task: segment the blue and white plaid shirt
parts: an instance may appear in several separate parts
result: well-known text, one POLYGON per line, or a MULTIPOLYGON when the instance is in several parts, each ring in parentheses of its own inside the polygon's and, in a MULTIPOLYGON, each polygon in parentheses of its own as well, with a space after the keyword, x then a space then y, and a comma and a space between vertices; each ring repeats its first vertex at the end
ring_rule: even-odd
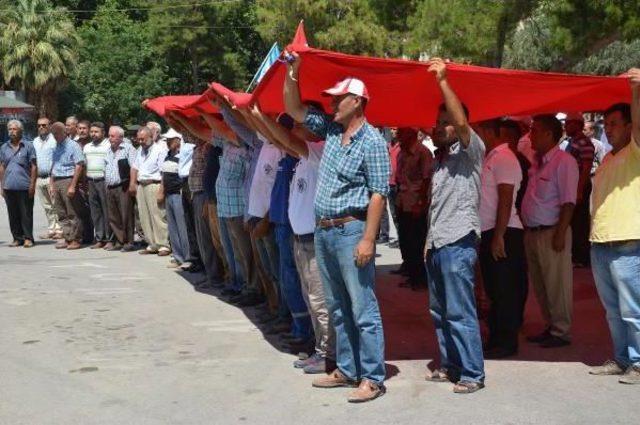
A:
POLYGON ((52 154, 52 164, 51 175, 54 177, 73 177, 75 173, 75 167, 79 164, 84 164, 85 158, 81 147, 79 143, 67 137, 62 143, 57 143, 52 154))
POLYGON ((325 147, 320 164, 315 203, 315 213, 317 218, 336 218, 366 212, 373 192, 387 197, 389 192, 390 161, 386 143, 379 131, 365 121, 360 129, 351 136, 349 144, 342 146, 343 127, 333 121, 331 117, 310 107, 304 125, 312 132, 325 139, 325 147))
POLYGON ((213 144, 222 148, 223 153, 220 159, 220 168, 216 184, 217 212, 219 217, 234 217, 243 216, 245 211, 245 201, 244 182, 251 158, 249 153, 245 147, 238 147, 226 141, 215 138, 213 144))
POLYGON ((38 177, 48 177, 51 171, 53 151, 56 145, 56 140, 50 132, 44 141, 39 135, 32 141, 36 152, 37 159, 38 177))
POLYGON ((122 142, 115 152, 109 146, 105 159, 105 184, 108 186, 113 186, 118 185, 122 182, 119 171, 118 162, 123 159, 127 159, 130 167, 134 164, 137 152, 135 148, 130 144, 122 142))

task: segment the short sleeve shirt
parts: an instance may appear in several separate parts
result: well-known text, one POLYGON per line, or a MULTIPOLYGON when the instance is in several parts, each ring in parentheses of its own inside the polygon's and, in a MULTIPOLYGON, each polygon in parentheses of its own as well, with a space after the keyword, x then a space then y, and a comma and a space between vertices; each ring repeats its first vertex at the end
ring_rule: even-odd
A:
POLYGON ((603 162, 597 169, 593 184, 592 203, 592 222, 590 240, 596 243, 636 240, 640 240, 640 148, 633 139, 628 145, 615 154, 609 152, 604 158, 603 162))
POLYGON ((572 156, 555 146, 543 156, 541 161, 534 161, 529 170, 529 177, 527 187, 522 205, 522 217, 525 227, 552 226, 558 222, 562 204, 576 203, 578 181, 579 177, 578 165, 572 156))
POLYGON ((107 152, 110 148, 110 142, 106 139, 105 139, 97 143, 91 142, 84 146, 83 151, 86 161, 86 176, 92 179, 99 178, 103 178, 105 173, 105 160, 107 152))
POLYGON ((282 151, 277 147, 269 142, 265 142, 262 147, 256 166, 250 189, 249 197, 248 214, 254 217, 264 218, 269 210, 270 204, 270 196, 275 180, 278 167, 278 162, 282 159, 283 155, 282 151))
POLYGON ((307 142, 308 150, 309 154, 307 158, 302 157, 295 168, 294 175, 290 187, 288 214, 293 231, 297 235, 302 235, 314 233, 316 223, 314 209, 314 202, 317 185, 319 166, 324 148, 324 142, 317 142, 315 143, 307 142))
POLYGON ((161 174, 160 170, 168 151, 165 144, 155 143, 145 150, 142 146, 139 147, 134 164, 132 168, 138 170, 137 179, 138 181, 147 180, 154 180, 159 182, 161 179, 161 174))
POLYGON ((114 152, 112 148, 108 149, 105 159, 105 182, 107 186, 113 186, 121 184, 123 182, 122 177, 120 174, 120 168, 119 163, 126 161, 125 165, 132 166, 136 157, 136 149, 130 144, 122 142, 114 152))
POLYGON ((432 173, 433 161, 432 155, 428 149, 419 143, 408 149, 404 148, 400 150, 398 157, 398 167, 396 175, 397 192, 396 197, 396 207, 400 210, 406 212, 412 212, 422 214, 426 213, 429 203, 429 199, 427 190, 430 185, 432 173))
POLYGON ((522 180, 522 170, 519 162, 516 156, 506 143, 498 146, 491 150, 486 156, 483 167, 481 177, 481 188, 480 211, 481 229, 483 232, 494 228, 496 223, 498 204, 498 186, 502 184, 512 185, 514 188, 510 217, 507 226, 513 228, 522 229, 522 224, 518 216, 516 209, 516 195, 520 188, 522 180))
POLYGON ((428 248, 438 248, 455 242, 473 232, 480 237, 479 199, 480 195, 480 178, 485 151, 485 146, 482 140, 472 129, 469 144, 466 148, 461 142, 457 141, 448 147, 438 149, 434 163, 434 172, 432 180, 431 201, 429 212, 429 227, 427 243, 428 248))
POLYGON ((76 165, 83 164, 85 160, 82 150, 82 148, 79 143, 67 138, 62 143, 57 143, 52 155, 52 168, 51 175, 54 177, 72 177, 74 174, 76 165))
POLYGON ((377 193, 386 198, 389 192, 390 162, 387 144, 379 131, 365 121, 359 130, 352 135, 348 144, 342 145, 344 129, 329 116, 310 107, 303 124, 312 132, 325 140, 325 146, 319 172, 318 187, 315 200, 315 213, 317 218, 335 218, 364 213, 368 207, 372 194, 377 193))
POLYGON ((52 159, 52 154, 56 144, 55 138, 50 132, 47 137, 43 140, 39 137, 36 137, 33 141, 33 145, 36 151, 38 174, 39 177, 48 177, 51 171, 52 159))
POLYGON ((245 208, 244 185, 245 176, 249 166, 250 156, 245 147, 238 147, 228 142, 222 142, 216 139, 215 144, 222 148, 222 155, 220 158, 220 169, 216 183, 217 211, 219 217, 224 217, 229 218, 233 217, 244 216, 245 208))
POLYGON ((269 216, 271 222, 278 224, 289 224, 288 208, 289 204, 289 196, 290 186, 298 159, 286 154, 279 162, 274 184, 272 189, 269 216))
POLYGON ((18 149, 14 150, 11 143, 7 142, 0 146, 0 162, 3 166, 5 171, 2 185, 3 189, 21 191, 28 190, 30 185, 31 165, 36 163, 36 153, 33 144, 28 141, 20 141, 18 145, 18 149))

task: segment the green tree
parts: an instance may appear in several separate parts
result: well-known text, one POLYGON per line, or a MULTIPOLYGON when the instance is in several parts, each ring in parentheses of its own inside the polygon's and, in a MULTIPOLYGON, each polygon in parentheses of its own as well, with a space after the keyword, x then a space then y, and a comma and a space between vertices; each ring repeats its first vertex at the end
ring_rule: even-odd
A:
POLYGON ((443 56, 484 65, 501 66, 506 42, 520 20, 528 15, 537 6, 538 0, 511 0, 497 1, 475 0, 451 0, 444 2, 437 0, 422 0, 417 5, 414 13, 408 20, 410 35, 407 51, 413 55, 426 54, 430 56, 443 56))
POLYGON ((72 22, 62 8, 52 8, 47 0, 18 0, 13 6, 6 9, 0 20, 0 51, 2 55, 1 69, 6 84, 25 91, 29 102, 33 103, 39 114, 56 115, 56 94, 67 82, 77 63, 78 38, 72 22))
POLYGON ((180 89, 185 92, 200 92, 212 81, 219 81, 235 89, 243 89, 247 86, 268 50, 268 45, 264 43, 255 29, 256 21, 254 2, 249 0, 204 3, 188 7, 175 8, 172 0, 152 1, 155 8, 149 11, 149 26, 157 53, 165 58, 171 65, 169 73, 178 79, 180 89))
POLYGON ((63 100, 66 113, 78 113, 92 119, 99 119, 109 122, 118 121, 124 123, 137 121, 146 116, 146 112, 140 107, 140 102, 145 98, 171 93, 174 82, 168 75, 168 69, 163 58, 156 55, 152 34, 145 22, 135 22, 125 12, 117 11, 118 0, 106 0, 92 19, 84 23, 79 31, 83 44, 80 54, 80 62, 69 91, 63 100))
POLYGON ((389 36, 389 31, 383 26, 368 0, 256 0, 258 22, 257 29, 263 39, 277 41, 282 45, 288 44, 291 40, 299 21, 304 18, 309 42, 314 47, 341 51, 346 53, 376 55, 376 56, 395 55, 398 51, 398 47, 389 36))

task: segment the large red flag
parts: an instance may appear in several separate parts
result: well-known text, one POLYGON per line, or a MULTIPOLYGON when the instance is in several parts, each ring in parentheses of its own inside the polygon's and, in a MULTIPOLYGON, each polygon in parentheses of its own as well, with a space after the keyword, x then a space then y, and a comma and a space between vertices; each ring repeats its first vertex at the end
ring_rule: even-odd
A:
MULTIPOLYGON (((471 121, 478 121, 508 115, 528 115, 542 113, 603 110, 615 102, 628 102, 630 98, 630 86, 624 77, 607 77, 499 69, 450 63, 448 67, 448 79, 459 97, 469 108, 471 121)), ((299 52, 301 59, 299 86, 303 100, 320 101, 329 110, 329 100, 321 96, 321 92, 345 77, 355 77, 364 81, 371 97, 366 112, 367 119, 375 125, 429 127, 434 123, 438 106, 442 101, 440 92, 433 75, 427 72, 428 65, 422 62, 365 57, 290 45, 289 49, 299 52)), ((253 100, 258 101, 264 112, 283 112, 282 91, 286 69, 285 63, 277 62, 268 72, 253 93, 253 100)))

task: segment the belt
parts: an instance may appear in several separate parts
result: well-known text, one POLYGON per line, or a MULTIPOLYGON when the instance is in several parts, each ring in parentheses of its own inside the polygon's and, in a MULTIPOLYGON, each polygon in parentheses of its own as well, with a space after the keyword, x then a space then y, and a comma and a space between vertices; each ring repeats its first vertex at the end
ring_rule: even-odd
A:
POLYGON ((534 232, 546 230, 553 228, 556 225, 539 225, 541 226, 526 227, 526 230, 534 232))
POLYGON ((307 233, 309 234, 298 235, 294 234, 293 236, 295 241, 302 243, 311 242, 315 241, 314 240, 314 233, 307 233))
POLYGON ((48 174, 42 174, 37 176, 39 177, 37 178, 48 178, 51 176, 48 174))
POLYGON ((317 223, 318 226, 323 229, 337 227, 342 226, 347 223, 353 221, 359 220, 361 219, 351 215, 337 218, 330 219, 326 218, 321 218, 317 223))
POLYGON ((101 182, 105 180, 105 178, 103 177, 97 178, 93 178, 87 177, 87 180, 93 182, 101 182))
POLYGON ((107 188, 111 189, 121 187, 126 183, 124 181, 117 184, 113 185, 107 185, 107 188))
POLYGON ((609 247, 615 247, 625 245, 631 243, 636 243, 640 241, 636 239, 637 240, 623 240, 619 241, 601 242, 592 242, 592 245, 602 246, 609 247))
POLYGON ((148 179, 146 180, 139 180, 138 183, 143 186, 145 186, 151 184, 160 184, 160 180, 154 180, 148 179))
POLYGON ((53 176, 53 181, 57 181, 62 180, 71 179, 74 177, 72 176, 64 176, 56 177, 58 176, 53 176))

